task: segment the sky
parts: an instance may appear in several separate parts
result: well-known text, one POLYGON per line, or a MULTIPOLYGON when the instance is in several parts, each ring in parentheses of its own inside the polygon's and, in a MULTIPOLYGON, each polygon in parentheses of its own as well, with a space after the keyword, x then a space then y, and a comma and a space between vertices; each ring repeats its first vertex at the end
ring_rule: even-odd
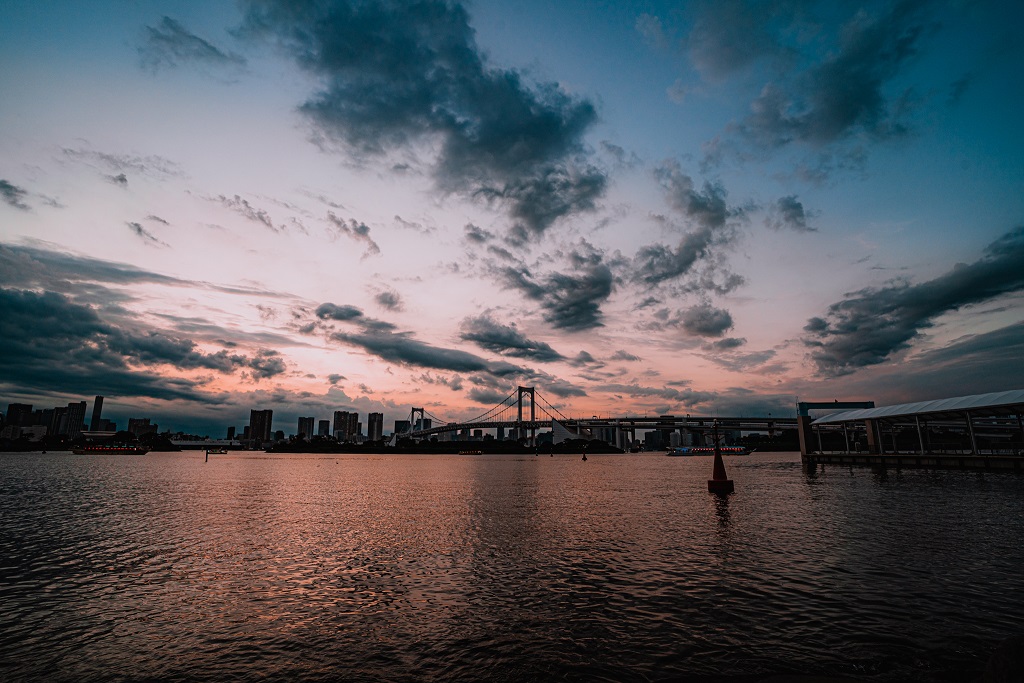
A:
POLYGON ((992 1, 800 2, 795 0, 442 2, 438 1, 34 2, 0 3, 0 400, 49 407, 104 394, 105 418, 150 417, 164 428, 216 435, 247 423, 250 409, 272 408, 275 428, 294 433, 297 416, 330 417, 335 410, 384 413, 386 432, 415 405, 443 420, 469 420, 525 385, 568 416, 794 414, 796 400, 875 400, 877 405, 1024 388, 1024 54, 1015 32, 1024 20, 1024 4, 992 1))

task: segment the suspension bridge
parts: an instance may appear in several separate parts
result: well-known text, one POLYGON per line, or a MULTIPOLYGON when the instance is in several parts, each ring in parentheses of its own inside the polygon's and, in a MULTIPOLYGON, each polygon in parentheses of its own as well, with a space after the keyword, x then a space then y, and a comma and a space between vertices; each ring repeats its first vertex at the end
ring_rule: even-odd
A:
POLYGON ((551 429, 553 443, 559 443, 567 439, 600 439, 625 450, 635 443, 637 431, 658 430, 664 433, 678 431, 683 434, 688 432, 703 441, 717 423, 720 430, 759 431, 772 435, 779 431, 797 429, 797 418, 759 417, 718 417, 661 415, 657 416, 594 416, 589 418, 569 417, 549 402, 533 387, 519 386, 498 404, 470 420, 452 421, 437 417, 422 407, 412 407, 404 429, 396 429, 395 439, 407 438, 421 440, 457 433, 467 440, 475 430, 494 430, 496 439, 525 440, 528 445, 536 445, 538 429, 551 429))

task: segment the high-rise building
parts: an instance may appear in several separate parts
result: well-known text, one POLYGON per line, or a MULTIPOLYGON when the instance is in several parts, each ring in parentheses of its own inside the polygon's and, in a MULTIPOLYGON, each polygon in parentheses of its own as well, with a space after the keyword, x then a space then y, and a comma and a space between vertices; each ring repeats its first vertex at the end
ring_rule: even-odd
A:
POLYGON ((298 417, 298 427, 297 434, 303 436, 304 438, 309 439, 313 436, 314 430, 314 424, 315 420, 314 417, 298 417))
POLYGON ((379 441, 383 439, 383 420, 384 418, 383 413, 369 413, 368 418, 367 436, 369 441, 379 441))
POLYGON ((90 424, 90 430, 97 431, 101 429, 102 427, 100 423, 104 397, 97 395, 94 401, 94 406, 92 414, 92 418, 90 424))
POLYGON ((394 426, 394 433, 399 436, 411 430, 411 422, 408 420, 396 420, 394 426))
POLYGON ((343 411, 335 411, 334 416, 334 435, 342 442, 353 440, 360 431, 358 423, 358 413, 343 411))
POLYGON ((236 427, 230 426, 227 430, 226 439, 230 441, 235 438, 236 427))
POLYGON ((79 436, 85 427, 85 420, 87 405, 85 401, 69 403, 67 407, 67 412, 66 433, 69 439, 73 439, 79 436))
POLYGON ((11 403, 8 406, 6 416, 6 424, 16 426, 28 426, 32 424, 33 420, 33 406, 29 404, 11 403))
POLYGON ((273 410, 251 410, 250 417, 249 436, 254 446, 261 447, 263 443, 271 440, 272 432, 272 418, 273 410))
POLYGON ((323 419, 318 421, 318 426, 317 435, 322 437, 330 435, 330 430, 331 424, 329 420, 323 419))

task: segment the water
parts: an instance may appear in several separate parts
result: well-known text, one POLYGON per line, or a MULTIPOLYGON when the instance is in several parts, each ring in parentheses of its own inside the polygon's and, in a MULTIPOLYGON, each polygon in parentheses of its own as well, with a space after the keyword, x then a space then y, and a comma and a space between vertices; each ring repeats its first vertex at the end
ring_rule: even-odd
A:
POLYGON ((251 680, 291 678, 366 681, 476 680, 755 680, 772 673, 840 674, 872 681, 955 681, 973 678, 999 640, 1024 631, 1024 477, 1012 474, 827 468, 805 473, 796 454, 765 454, 725 459, 738 492, 724 501, 706 493, 710 457, 593 456, 585 463, 575 456, 392 456, 231 454, 217 457, 190 452, 139 456, 0 453, 0 679, 90 680, 181 679, 251 680))

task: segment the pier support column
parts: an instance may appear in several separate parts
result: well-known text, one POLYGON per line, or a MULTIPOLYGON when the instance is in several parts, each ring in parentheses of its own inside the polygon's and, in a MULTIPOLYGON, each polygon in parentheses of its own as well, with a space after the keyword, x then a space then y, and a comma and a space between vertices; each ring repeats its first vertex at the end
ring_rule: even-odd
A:
POLYGON ((870 454, 880 454, 877 429, 876 420, 867 419, 869 420, 865 420, 866 434, 866 442, 867 452, 870 454))
POLYGON ((797 419, 797 428, 802 459, 806 460, 808 455, 814 451, 813 445, 813 431, 811 426, 812 420, 811 416, 801 415, 797 419))

